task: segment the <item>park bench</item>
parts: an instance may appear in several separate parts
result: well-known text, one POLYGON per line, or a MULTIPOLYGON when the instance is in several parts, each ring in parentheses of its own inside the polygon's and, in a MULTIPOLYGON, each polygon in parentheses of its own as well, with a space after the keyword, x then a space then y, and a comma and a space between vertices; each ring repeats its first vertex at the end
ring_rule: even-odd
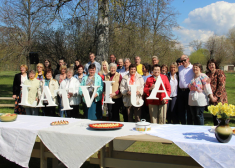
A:
MULTIPOLYGON (((15 106, 14 102, 13 104, 0 104, 0 107, 15 107, 15 106)), ((13 100, 13 98, 11 97, 0 97, 0 100, 13 100)))

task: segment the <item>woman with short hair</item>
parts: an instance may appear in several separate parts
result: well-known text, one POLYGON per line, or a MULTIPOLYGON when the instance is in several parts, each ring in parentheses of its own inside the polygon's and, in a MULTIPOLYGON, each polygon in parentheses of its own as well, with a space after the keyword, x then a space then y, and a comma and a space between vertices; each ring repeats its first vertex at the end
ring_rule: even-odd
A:
MULTIPOLYGON (((156 100, 152 99, 147 99, 149 107, 149 110, 151 123, 165 124, 166 122, 166 115, 167 109, 163 107, 168 103, 168 100, 165 100, 166 94, 164 93, 160 93, 158 92, 156 96, 156 97, 160 99, 156 100)), ((149 97, 152 91, 155 87, 155 83, 159 77, 160 77, 165 87, 168 97, 171 93, 171 89, 170 84, 166 76, 162 74, 161 75, 161 70, 160 65, 156 64, 152 66, 153 75, 147 79, 144 89, 144 91, 147 97, 149 97)), ((161 84, 159 90, 163 90, 163 86, 161 84)))
POLYGON ((79 80, 80 84, 82 81, 82 79, 87 75, 85 74, 84 73, 84 69, 83 65, 78 65, 76 70, 74 70, 78 72, 74 75, 75 78, 79 80))
POLYGON ((35 78, 41 81, 41 80, 45 79, 44 74, 44 65, 42 63, 38 63, 37 66, 37 72, 35 76, 35 78))
POLYGON ((122 77, 117 71, 117 64, 113 63, 110 63, 109 68, 109 72, 105 77, 105 81, 115 81, 112 84, 112 92, 109 96, 111 97, 114 104, 107 104, 109 111, 108 116, 110 121, 120 121, 119 112, 119 110, 122 105, 122 95, 119 88, 120 88, 120 84, 122 79, 122 77))
MULTIPOLYGON (((219 69, 218 63, 213 59, 209 59, 207 63, 207 68, 208 72, 206 74, 210 79, 210 83, 213 95, 214 96, 218 99, 217 100, 216 102, 209 102, 209 105, 217 105, 220 101, 222 104, 227 103, 228 103, 226 88, 225 89, 226 83, 226 76, 223 71, 219 69)), ((213 121, 215 126, 218 125, 217 117, 215 116, 213 116, 213 121)))
POLYGON ((168 71, 168 66, 164 64, 161 66, 161 74, 166 75, 167 75, 168 71))
POLYGON ((132 63, 129 67, 129 73, 123 77, 123 78, 120 85, 120 90, 123 96, 123 101, 124 105, 126 108, 128 116, 128 122, 133 122, 133 113, 135 116, 135 122, 139 122, 140 121, 141 113, 141 107, 136 107, 131 104, 131 87, 130 89, 129 85, 137 85, 136 97, 136 101, 137 105, 141 103, 140 102, 142 99, 143 92, 144 86, 144 81, 141 75, 137 73, 137 69, 135 65, 133 64, 132 63))
MULTIPOLYGON (((83 100, 85 103, 85 112, 84 110, 85 116, 86 118, 92 120, 101 120, 102 118, 102 106, 101 102, 103 89, 103 82, 101 78, 97 73, 96 75, 96 67, 94 64, 90 64, 88 68, 88 75, 84 77, 80 85, 81 86, 90 86, 87 88, 88 90, 90 98, 93 94, 94 90, 94 86, 99 86, 97 89, 97 91, 94 97, 94 99, 90 107, 87 107, 84 97, 83 100)), ((81 87, 79 89, 79 93, 83 98, 83 93, 81 87)))
MULTIPOLYGON (((40 80, 39 92, 38 90, 39 100, 41 97, 41 95, 45 86, 48 86, 49 89, 53 100, 56 104, 57 102, 57 94, 54 94, 54 91, 59 89, 59 85, 57 81, 58 80, 53 79, 53 70, 51 69, 46 69, 44 72, 45 77, 46 78, 41 81, 40 80)), ((45 116, 56 116, 55 111, 55 107, 51 106, 53 107, 47 107, 48 103, 45 99, 45 101, 43 101, 43 105, 46 107, 43 107, 43 111, 45 116)))
MULTIPOLYGON (((60 89, 68 89, 67 92, 68 92, 67 96, 69 99, 69 103, 72 109, 73 110, 66 110, 67 116, 67 117, 78 118, 79 112, 79 105, 81 102, 81 96, 78 95, 78 90, 80 85, 79 80, 73 77, 74 73, 74 69, 72 68, 68 68, 66 72, 66 76, 67 78, 62 81, 60 85, 60 89)), ((62 96, 60 91, 60 96, 62 96)))
POLYGON ((178 66, 176 62, 173 62, 170 66, 170 71, 167 75, 168 79, 170 83, 171 89, 171 95, 169 95, 171 99, 172 100, 168 100, 167 109, 167 120, 168 124, 171 124, 172 121, 174 125, 179 123, 177 113, 177 96, 179 85, 179 81, 178 66))
MULTIPOLYGON (((32 71, 29 71, 29 79, 24 82, 24 85, 27 85, 31 87, 28 87, 28 102, 29 104, 33 104, 36 101, 38 101, 38 95, 39 85, 40 81, 39 80, 35 78, 35 74, 36 74, 34 70, 30 70, 32 71)), ((25 107, 26 113, 26 115, 38 115, 39 113, 39 108, 31 107, 25 107)))
POLYGON ((209 101, 208 99, 209 97, 211 102, 216 102, 218 98, 214 98, 213 95, 210 84, 210 79, 206 74, 202 73, 202 65, 199 63, 194 63, 193 66, 194 77, 189 84, 189 90, 190 88, 188 103, 190 107, 190 111, 192 115, 192 120, 195 126, 196 125, 204 125, 204 117, 203 113, 206 107, 209 103, 209 101))
POLYGON ((15 104, 14 113, 21 114, 25 114, 26 112, 25 113, 25 108, 20 105, 18 105, 21 101, 21 86, 28 78, 28 77, 27 73, 28 69, 27 65, 22 64, 20 67, 20 69, 21 73, 16 74, 14 78, 13 85, 13 94, 12 98, 15 100, 15 104))

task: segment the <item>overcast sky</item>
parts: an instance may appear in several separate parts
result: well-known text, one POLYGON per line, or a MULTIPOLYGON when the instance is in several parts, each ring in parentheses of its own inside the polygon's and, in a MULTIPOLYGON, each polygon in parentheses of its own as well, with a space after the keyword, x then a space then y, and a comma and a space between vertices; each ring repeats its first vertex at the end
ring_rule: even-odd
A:
POLYGON ((181 29, 175 28, 173 29, 178 41, 181 42, 184 47, 184 51, 186 54, 190 54, 192 50, 188 45, 191 41, 195 40, 199 40, 206 41, 210 36, 214 34, 219 35, 226 35, 228 32, 228 30, 235 26, 235 0, 222 1, 208 0, 175 0, 172 5, 181 13, 178 17, 178 23, 181 29))

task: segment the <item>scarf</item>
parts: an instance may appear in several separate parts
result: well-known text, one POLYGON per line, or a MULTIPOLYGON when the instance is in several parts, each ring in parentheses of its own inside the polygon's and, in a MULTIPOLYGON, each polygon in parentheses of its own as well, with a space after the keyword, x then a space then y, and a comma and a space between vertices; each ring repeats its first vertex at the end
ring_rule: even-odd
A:
POLYGON ((130 78, 129 85, 134 85, 135 81, 135 74, 133 75, 130 74, 130 78))

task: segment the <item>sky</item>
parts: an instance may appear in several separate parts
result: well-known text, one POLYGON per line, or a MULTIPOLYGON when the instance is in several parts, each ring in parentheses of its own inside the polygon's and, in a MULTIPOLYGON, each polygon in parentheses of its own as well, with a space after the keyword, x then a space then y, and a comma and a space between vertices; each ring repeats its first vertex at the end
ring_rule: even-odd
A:
POLYGON ((200 40, 204 42, 213 34, 220 35, 226 35, 231 28, 235 27, 235 0, 220 1, 210 0, 173 0, 172 6, 181 14, 177 17, 177 21, 179 25, 179 28, 173 28, 173 32, 178 41, 181 43, 184 48, 184 53, 189 55, 194 50, 189 46, 189 42, 196 40, 200 40))

